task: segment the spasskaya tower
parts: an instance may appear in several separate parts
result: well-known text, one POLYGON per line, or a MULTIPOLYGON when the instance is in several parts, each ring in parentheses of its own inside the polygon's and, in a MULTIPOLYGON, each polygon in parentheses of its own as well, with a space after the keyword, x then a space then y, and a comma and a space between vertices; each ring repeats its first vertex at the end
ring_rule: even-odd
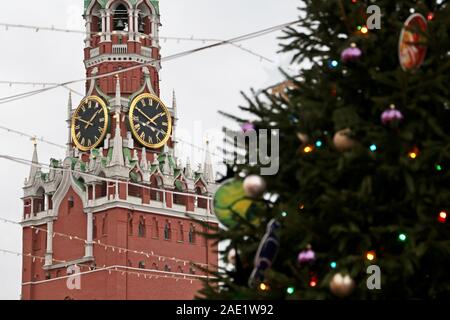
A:
POLYGON ((210 154, 206 149, 204 162, 194 171, 187 160, 184 166, 176 151, 177 102, 174 94, 170 106, 161 100, 159 74, 161 67, 159 36, 160 16, 158 0, 84 0, 84 16, 86 23, 84 62, 86 70, 86 95, 74 109, 70 95, 68 105, 68 135, 66 156, 64 160, 51 159, 49 170, 45 172, 39 165, 37 147, 35 142, 33 156, 33 165, 24 185, 22 299, 192 299, 209 276, 201 268, 216 270, 218 262, 217 246, 200 235, 208 230, 207 225, 217 225, 217 221, 211 210, 211 197, 216 188, 210 154))

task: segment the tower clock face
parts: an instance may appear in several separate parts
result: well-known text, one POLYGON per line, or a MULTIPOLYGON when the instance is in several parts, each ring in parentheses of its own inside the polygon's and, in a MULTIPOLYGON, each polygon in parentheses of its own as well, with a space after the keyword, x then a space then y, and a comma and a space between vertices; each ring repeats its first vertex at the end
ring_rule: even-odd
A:
POLYGON ((109 119, 108 110, 105 103, 99 97, 91 96, 84 99, 76 110, 72 118, 71 125, 71 129, 72 139, 77 148, 82 151, 89 151, 101 144, 107 132, 109 119))
POLYGON ((134 99, 130 107, 129 116, 130 125, 134 136, 143 146, 154 149, 159 148, 166 144, 170 137, 172 128, 172 119, 168 109, 159 98, 154 95, 145 93, 139 96, 134 99))

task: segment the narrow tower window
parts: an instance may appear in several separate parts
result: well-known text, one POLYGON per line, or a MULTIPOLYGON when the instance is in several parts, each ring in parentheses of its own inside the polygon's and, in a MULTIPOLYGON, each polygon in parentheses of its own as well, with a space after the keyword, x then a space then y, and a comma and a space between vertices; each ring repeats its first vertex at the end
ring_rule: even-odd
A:
POLYGON ((171 230, 170 223, 168 222, 166 222, 164 230, 164 239, 166 240, 170 240, 171 238, 171 230))
POLYGON ((189 232, 189 243, 194 244, 196 239, 194 238, 196 237, 195 234, 195 228, 193 224, 191 224, 189 232))
POLYGON ((138 235, 138 236, 142 238, 146 236, 146 232, 145 219, 141 216, 139 220, 138 235))

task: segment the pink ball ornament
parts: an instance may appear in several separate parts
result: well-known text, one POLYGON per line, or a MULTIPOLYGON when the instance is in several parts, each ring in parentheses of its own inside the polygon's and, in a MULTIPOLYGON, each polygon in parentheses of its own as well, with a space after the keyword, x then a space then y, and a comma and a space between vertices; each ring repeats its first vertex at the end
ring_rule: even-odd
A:
POLYGON ((404 118, 403 114, 398 110, 395 107, 395 105, 391 105, 389 109, 383 112, 381 116, 381 122, 385 125, 395 125, 402 121, 404 118))
POLYGON ((308 246, 307 250, 301 251, 298 256, 298 260, 299 264, 303 264, 312 263, 315 261, 315 253, 312 249, 311 246, 308 246))
POLYGON ((344 49, 341 54, 341 60, 343 63, 347 63, 354 62, 358 60, 359 60, 362 55, 362 51, 356 46, 357 45, 353 43, 352 42, 351 47, 344 49))
POLYGON ((241 129, 245 134, 248 131, 255 130, 255 127, 253 123, 248 122, 241 124, 241 129))

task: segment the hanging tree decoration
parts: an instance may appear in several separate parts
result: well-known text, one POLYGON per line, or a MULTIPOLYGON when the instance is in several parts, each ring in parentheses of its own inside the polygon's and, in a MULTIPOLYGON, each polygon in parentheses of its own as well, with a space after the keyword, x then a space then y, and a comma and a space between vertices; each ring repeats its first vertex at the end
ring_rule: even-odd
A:
POLYGON ((264 179, 261 176, 257 175, 250 175, 245 178, 245 179, 243 183, 243 187, 245 192, 248 197, 253 198, 257 198, 261 196, 264 192, 266 189, 266 183, 264 179))
POLYGON ((297 259, 299 264, 301 265, 306 264, 310 264, 314 262, 316 258, 315 253, 312 249, 311 245, 308 245, 307 249, 300 252, 297 259))
POLYGON ((246 122, 242 124, 241 127, 242 132, 245 133, 249 131, 255 130, 255 125, 253 123, 249 122, 246 122))
POLYGON ((340 273, 336 273, 333 277, 329 284, 330 290, 335 296, 342 298, 344 298, 348 296, 353 292, 355 285, 354 280, 348 275, 344 275, 340 273))
POLYGON ((260 212, 264 211, 265 207, 263 200, 256 200, 248 197, 244 188, 243 181, 239 179, 232 178, 224 182, 217 190, 214 196, 214 212, 220 222, 227 227, 233 227, 243 220, 245 220, 254 225, 259 225, 260 221, 260 212))
POLYGON ((383 112, 381 116, 381 120, 382 124, 387 125, 394 127, 398 126, 398 125, 404 118, 403 114, 397 109, 396 108, 394 104, 392 104, 389 109, 388 109, 383 112))
POLYGON ((265 273, 272 265, 275 259, 279 249, 279 238, 277 234, 277 230, 281 227, 280 223, 276 219, 272 219, 268 224, 266 233, 261 241, 255 257, 254 264, 254 268, 252 272, 248 282, 249 286, 253 288, 257 286, 264 281, 265 277, 265 273))
POLYGON ((427 30, 427 20, 422 14, 414 13, 405 22, 400 36, 399 45, 399 59, 401 67, 405 71, 411 71, 419 68, 423 64, 427 51, 426 38, 424 34, 427 30))
POLYGON ((351 46, 343 50, 341 54, 341 61, 346 64, 358 61, 361 57, 362 56, 362 52, 361 49, 359 49, 355 43, 352 43, 351 46))
POLYGON ((351 135, 351 129, 347 128, 336 132, 336 133, 333 139, 333 142, 336 149, 340 152, 345 152, 350 150, 354 147, 355 143, 355 141, 350 137, 351 135))

